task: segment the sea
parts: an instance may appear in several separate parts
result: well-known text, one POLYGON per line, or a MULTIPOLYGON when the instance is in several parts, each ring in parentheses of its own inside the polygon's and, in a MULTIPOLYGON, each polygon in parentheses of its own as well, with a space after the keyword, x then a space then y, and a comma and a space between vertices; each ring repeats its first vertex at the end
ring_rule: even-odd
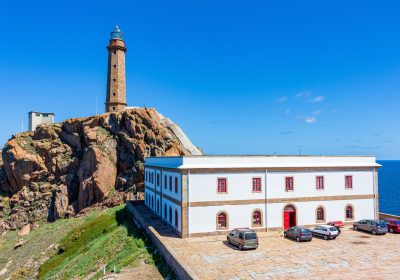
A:
POLYGON ((378 170, 378 182, 379 202, 379 206, 380 212, 391 214, 398 215, 400 216, 400 160, 378 160, 377 162, 383 166, 378 170))

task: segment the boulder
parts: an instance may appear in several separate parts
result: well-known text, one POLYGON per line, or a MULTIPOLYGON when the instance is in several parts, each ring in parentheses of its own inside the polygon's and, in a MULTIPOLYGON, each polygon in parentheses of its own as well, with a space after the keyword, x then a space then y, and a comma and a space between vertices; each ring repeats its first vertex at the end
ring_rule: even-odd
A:
POLYGON ((55 194, 54 200, 53 219, 56 220, 65 217, 66 212, 68 208, 69 203, 68 194, 68 187, 65 185, 61 185, 57 187, 55 194))
MULTIPOLYGON (((93 205, 113 206, 122 203, 127 199, 144 196, 140 193, 144 190, 143 177, 144 169, 143 164, 145 157, 152 155, 190 155, 193 150, 188 148, 188 139, 182 140, 182 132, 177 133, 170 127, 177 126, 153 109, 143 108, 136 108, 114 113, 108 113, 85 118, 69 119, 60 124, 41 125, 33 132, 27 132, 16 134, 5 144, 0 161, 0 195, 8 195, 7 202, 1 201, 0 216, 2 220, 0 230, 18 229, 41 220, 54 220, 65 217, 73 217, 93 205)), ((202 153, 196 150, 195 154, 202 153)))

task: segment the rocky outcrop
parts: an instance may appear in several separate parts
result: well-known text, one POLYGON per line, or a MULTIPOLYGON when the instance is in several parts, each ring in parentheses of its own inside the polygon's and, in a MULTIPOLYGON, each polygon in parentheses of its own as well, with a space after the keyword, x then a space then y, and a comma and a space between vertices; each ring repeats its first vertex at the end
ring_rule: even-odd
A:
POLYGON ((117 113, 109 113, 86 118, 70 119, 62 123, 40 126, 33 132, 22 133, 15 135, 7 142, 2 151, 2 162, 0 162, 0 228, 18 229, 27 224, 43 219, 53 220, 74 215, 92 205, 100 203, 107 205, 113 205, 123 202, 125 197, 130 197, 143 190, 143 160, 148 156, 202 154, 200 150, 194 146, 180 128, 153 109, 135 108, 117 113))

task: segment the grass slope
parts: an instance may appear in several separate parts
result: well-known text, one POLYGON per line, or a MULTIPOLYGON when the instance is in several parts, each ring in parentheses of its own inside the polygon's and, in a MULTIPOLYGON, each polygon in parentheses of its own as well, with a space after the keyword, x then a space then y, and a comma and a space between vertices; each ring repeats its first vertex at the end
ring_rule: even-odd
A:
POLYGON ((118 273, 122 267, 131 267, 131 271, 135 271, 140 263, 146 262, 148 268, 156 267, 163 277, 175 278, 174 274, 165 261, 156 251, 147 238, 133 223, 129 213, 124 206, 103 210, 95 210, 82 217, 42 224, 38 229, 34 230, 22 239, 27 242, 19 249, 14 249, 15 244, 20 241, 15 232, 9 232, 4 240, 0 240, 0 267, 7 267, 7 273, 0 276, 0 278, 11 276, 11 279, 30 279, 34 278, 43 279, 100 279, 103 275, 103 269, 105 265, 107 273, 115 269, 118 273))
POLYGON ((83 224, 67 234, 60 242, 58 252, 54 255, 40 267, 38 279, 50 279, 54 278, 61 279, 81 278, 89 276, 92 279, 99 279, 103 274, 103 268, 105 265, 107 271, 111 272, 115 268, 118 273, 122 267, 134 265, 139 259, 145 259, 147 263, 156 263, 160 271, 163 276, 172 276, 174 275, 161 256, 152 253, 153 249, 146 238, 133 223, 129 213, 124 207, 116 207, 100 215, 93 220, 83 224))

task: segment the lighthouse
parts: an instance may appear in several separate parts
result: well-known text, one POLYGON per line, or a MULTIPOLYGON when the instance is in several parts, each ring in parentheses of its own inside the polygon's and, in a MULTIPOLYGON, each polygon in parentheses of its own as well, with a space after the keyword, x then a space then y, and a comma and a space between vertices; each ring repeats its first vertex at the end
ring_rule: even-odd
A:
POLYGON ((118 26, 116 26, 111 33, 109 43, 107 47, 108 53, 108 63, 107 84, 106 99, 105 108, 106 112, 116 112, 123 111, 126 106, 126 81, 125 58, 125 54, 127 50, 123 38, 123 33, 118 26))

